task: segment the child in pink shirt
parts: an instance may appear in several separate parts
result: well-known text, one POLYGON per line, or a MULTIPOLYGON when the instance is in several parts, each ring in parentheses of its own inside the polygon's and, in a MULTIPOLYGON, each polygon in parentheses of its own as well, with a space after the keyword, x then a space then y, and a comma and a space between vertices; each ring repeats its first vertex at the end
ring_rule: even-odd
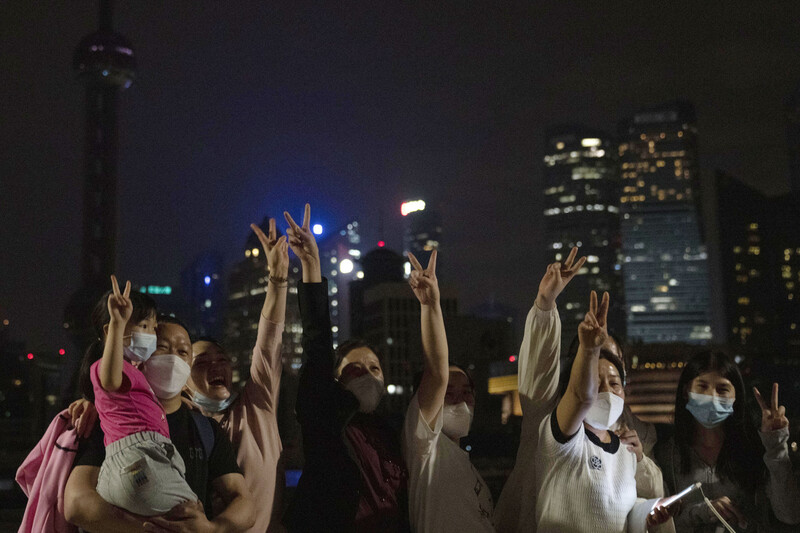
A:
POLYGON ((145 362, 156 349, 156 315, 154 305, 148 314, 136 313, 145 317, 136 324, 130 321, 134 308, 130 295, 131 283, 126 283, 125 291, 121 295, 116 278, 111 276, 113 291, 108 297, 107 305, 110 319, 104 327, 105 339, 102 358, 90 366, 90 375, 95 397, 95 403, 104 437, 106 456, 98 477, 97 491, 107 502, 138 515, 151 516, 164 514, 177 505, 186 501, 196 501, 197 497, 185 482, 185 466, 181 457, 171 442, 165 412, 144 375, 132 362, 139 363, 145 362), (122 345, 128 337, 132 338, 128 346, 122 345))

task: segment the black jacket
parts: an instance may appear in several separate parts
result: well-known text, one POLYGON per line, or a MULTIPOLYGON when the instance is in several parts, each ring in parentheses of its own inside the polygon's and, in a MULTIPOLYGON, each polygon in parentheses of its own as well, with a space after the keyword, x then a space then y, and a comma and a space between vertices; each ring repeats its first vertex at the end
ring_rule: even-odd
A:
POLYGON ((347 443, 344 431, 348 422, 358 409, 358 401, 353 394, 342 388, 334 378, 335 355, 333 351, 327 291, 327 279, 320 283, 298 283, 299 304, 303 330, 302 344, 306 361, 301 371, 296 406, 297 417, 302 431, 305 466, 293 499, 284 517, 283 524, 292 532, 345 532, 353 530, 360 497, 361 472, 347 443))

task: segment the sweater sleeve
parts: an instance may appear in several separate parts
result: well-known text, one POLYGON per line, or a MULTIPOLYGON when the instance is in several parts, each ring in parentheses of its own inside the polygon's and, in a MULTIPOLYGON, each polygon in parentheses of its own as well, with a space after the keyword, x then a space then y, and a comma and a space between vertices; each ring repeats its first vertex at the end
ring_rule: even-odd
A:
POLYGON ((538 438, 539 426, 544 418, 554 410, 557 401, 558 389, 561 327, 559 315, 556 307, 548 311, 541 310, 534 304, 527 316, 525 331, 519 354, 518 386, 523 416, 522 439, 538 438))
POLYGON ((664 486, 662 472, 652 459, 645 454, 640 462, 638 462, 635 477, 638 497, 647 499, 664 497, 664 486))
POLYGON ((270 321, 261 314, 258 326, 257 342, 253 350, 250 372, 250 379, 246 386, 249 390, 251 396, 258 406, 273 413, 276 411, 282 366, 281 354, 282 338, 284 324, 270 321))
POLYGON ((797 479, 793 473, 791 460, 789 456, 787 443, 789 436, 789 431, 788 427, 776 431, 764 432, 759 431, 759 435, 765 448, 764 461, 769 473, 766 490, 772 510, 778 520, 788 524, 800 524, 800 492, 798 488, 797 479))

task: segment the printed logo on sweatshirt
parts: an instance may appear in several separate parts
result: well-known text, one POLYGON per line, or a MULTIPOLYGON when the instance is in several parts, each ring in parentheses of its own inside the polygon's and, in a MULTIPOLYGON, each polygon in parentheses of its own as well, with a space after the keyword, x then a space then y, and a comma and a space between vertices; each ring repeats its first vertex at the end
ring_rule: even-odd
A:
POLYGON ((590 460, 590 467, 593 469, 597 470, 601 470, 602 468, 602 462, 600 458, 596 456, 592 456, 590 460))

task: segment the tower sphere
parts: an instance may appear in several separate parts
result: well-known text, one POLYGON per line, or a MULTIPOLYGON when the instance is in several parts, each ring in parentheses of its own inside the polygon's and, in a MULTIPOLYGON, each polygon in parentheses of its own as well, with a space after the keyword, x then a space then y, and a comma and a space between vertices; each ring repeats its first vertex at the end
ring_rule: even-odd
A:
POLYGON ((125 88, 130 86, 135 77, 136 62, 131 44, 122 36, 116 33, 107 31, 98 31, 87 36, 82 40, 76 49, 74 56, 73 65, 77 72, 79 77, 91 83, 97 83, 125 88))

